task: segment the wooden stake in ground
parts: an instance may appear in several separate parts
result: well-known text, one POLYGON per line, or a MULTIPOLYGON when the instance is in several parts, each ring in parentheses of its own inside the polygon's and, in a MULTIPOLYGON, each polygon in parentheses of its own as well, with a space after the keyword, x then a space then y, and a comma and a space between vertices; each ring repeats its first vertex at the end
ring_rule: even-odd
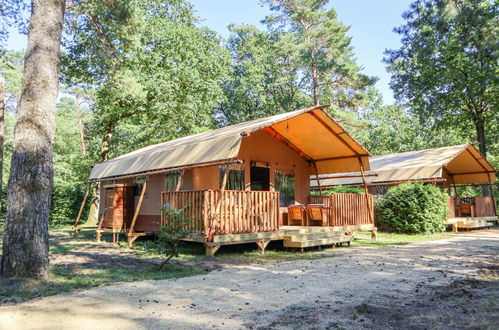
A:
POLYGON ((65 7, 65 0, 33 0, 28 33, 28 44, 25 58, 22 93, 18 106, 11 163, 11 171, 9 181, 7 212, 3 242, 3 256, 1 264, 1 275, 8 277, 42 278, 48 276, 48 224, 53 176, 52 149, 55 127, 55 108, 58 91, 58 75, 60 64, 60 49, 65 7))

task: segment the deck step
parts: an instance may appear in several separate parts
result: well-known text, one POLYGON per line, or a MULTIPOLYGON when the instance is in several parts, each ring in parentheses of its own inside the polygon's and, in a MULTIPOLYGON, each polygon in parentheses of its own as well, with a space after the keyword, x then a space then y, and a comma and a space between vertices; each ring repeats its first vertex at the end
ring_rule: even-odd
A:
POLYGON ((286 233, 283 238, 284 240, 297 241, 307 240, 318 239, 334 237, 340 237, 345 236, 343 232, 314 232, 310 233, 292 234, 286 233))
POLYGON ((490 227, 494 226, 494 222, 478 221, 470 221, 468 222, 459 222, 458 224, 458 228, 469 228, 467 229, 475 228, 490 227))
POLYGON ((340 236, 335 236, 317 239, 301 240, 297 241, 289 240, 284 239, 284 247, 301 248, 318 246, 327 245, 331 245, 337 243, 350 242, 353 240, 353 236, 349 235, 338 235, 340 236))

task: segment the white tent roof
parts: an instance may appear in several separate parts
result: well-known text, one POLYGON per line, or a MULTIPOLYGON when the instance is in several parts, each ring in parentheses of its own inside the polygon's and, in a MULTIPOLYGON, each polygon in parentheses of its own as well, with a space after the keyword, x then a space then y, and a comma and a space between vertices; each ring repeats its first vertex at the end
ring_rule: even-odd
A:
MULTIPOLYGON (((375 172, 377 176, 366 177, 366 183, 382 183, 387 182, 445 178, 449 177, 450 183, 462 184, 469 183, 476 183, 495 182, 496 178, 495 170, 491 165, 473 145, 469 144, 438 148, 375 156, 370 157, 371 170, 375 172)), ((361 177, 347 178, 334 178, 330 175, 322 175, 329 178, 320 181, 322 186, 350 185, 357 185, 362 183, 361 177)), ((316 180, 311 180, 311 187, 317 187, 316 180)), ((344 173, 344 175, 360 175, 356 172, 354 173, 344 173)))
POLYGON ((316 163, 319 173, 334 173, 360 170, 358 160, 359 156, 365 169, 369 169, 368 157, 369 153, 332 118, 322 110, 323 106, 316 106, 311 108, 290 112, 269 117, 250 121, 149 146, 112 159, 94 166, 90 176, 90 181, 96 181, 132 175, 139 175, 155 171, 169 170, 189 166, 195 166, 237 159, 241 143, 244 137, 254 131, 264 129, 276 139, 294 148, 303 157, 316 163))

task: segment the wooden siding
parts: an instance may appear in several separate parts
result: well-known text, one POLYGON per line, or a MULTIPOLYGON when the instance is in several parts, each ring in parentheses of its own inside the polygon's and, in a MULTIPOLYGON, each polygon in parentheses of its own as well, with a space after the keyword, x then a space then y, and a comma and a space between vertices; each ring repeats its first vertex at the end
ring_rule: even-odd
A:
POLYGON ((449 197, 449 218, 460 217, 462 216, 456 211, 459 205, 465 204, 469 204, 474 205, 474 217, 492 217, 497 215, 497 207, 495 197, 489 196, 485 196, 483 197, 449 197))
POLYGON ((496 202, 494 197, 490 196, 486 196, 482 197, 475 197, 475 202, 476 216, 479 217, 495 216, 496 214, 496 202))
POLYGON ((455 198, 451 197, 450 197, 448 199, 448 207, 449 209, 448 218, 453 218, 456 216, 455 207, 456 209, 455 198))
POLYGON ((328 226, 342 226, 366 224, 373 224, 372 220, 374 217, 371 218, 369 213, 373 213, 373 196, 368 194, 369 206, 367 204, 366 197, 364 194, 342 193, 334 194, 328 196, 310 196, 310 202, 314 204, 322 204, 327 208, 328 226))
MULTIPOLYGON (((185 217, 190 220, 189 227, 202 233, 209 241, 213 241, 213 235, 221 235, 266 232, 279 230, 279 193, 266 191, 197 190, 193 191, 162 192, 162 205, 168 204, 175 209, 183 209, 185 217)), ((167 223, 165 218, 162 214, 161 223, 167 223)))

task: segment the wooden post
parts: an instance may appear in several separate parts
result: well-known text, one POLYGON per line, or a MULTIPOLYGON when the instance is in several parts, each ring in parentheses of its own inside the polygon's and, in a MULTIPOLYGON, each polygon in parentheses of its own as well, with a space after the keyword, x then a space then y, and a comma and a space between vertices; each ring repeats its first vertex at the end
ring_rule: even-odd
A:
POLYGON ((493 192, 492 178, 490 172, 488 172, 487 175, 489 180, 489 184, 490 196, 492 199, 492 203, 494 210, 494 211, 497 216, 497 205, 495 199, 494 190, 493 192))
POLYGON ((313 163, 313 165, 316 177, 317 183, 319 190, 320 196, 322 197, 323 195, 321 186, 317 167, 315 160, 313 163))
MULTIPOLYGON (((75 219, 74 230, 77 227, 83 211, 91 187, 91 183, 88 183, 86 192, 84 196, 84 198, 81 204, 76 220, 75 219)), ((75 235, 77 234, 75 231, 75 235)))
POLYGON ((376 239, 377 237, 377 230, 374 223, 373 210, 371 206, 367 185, 365 178, 364 172, 364 168, 361 157, 356 158, 358 159, 360 167, 361 174, 363 186, 364 188, 366 201, 368 209, 369 214, 369 218, 371 222, 373 225, 372 235, 372 239, 376 239))
POLYGON ((98 226, 96 233, 96 238, 97 242, 99 242, 101 241, 102 231, 102 226, 105 216, 106 210, 103 211, 105 212, 103 212, 100 220, 98 226))
POLYGON ((222 191, 224 191, 226 187, 228 176, 229 169, 227 165, 225 166, 224 167, 224 172, 222 181, 220 189, 222 191))
POLYGON ((263 255, 265 253, 265 249, 270 242, 270 240, 261 240, 256 242, 258 249, 259 253, 261 253, 263 255))
POLYGON ((144 182, 137 206, 135 209, 134 216, 133 216, 129 231, 127 235, 127 239, 128 245, 130 248, 134 240, 133 237, 133 233, 136 221, 138 217, 147 187, 147 185, 149 178, 147 175, 146 178, 144 182))
POLYGON ((217 252, 221 245, 220 244, 212 243, 205 243, 206 255, 209 256, 214 256, 216 252, 217 252))
POLYGON ((181 189, 184 174, 184 170, 182 168, 177 184, 175 192, 176 191, 180 191, 180 187, 181 189))

